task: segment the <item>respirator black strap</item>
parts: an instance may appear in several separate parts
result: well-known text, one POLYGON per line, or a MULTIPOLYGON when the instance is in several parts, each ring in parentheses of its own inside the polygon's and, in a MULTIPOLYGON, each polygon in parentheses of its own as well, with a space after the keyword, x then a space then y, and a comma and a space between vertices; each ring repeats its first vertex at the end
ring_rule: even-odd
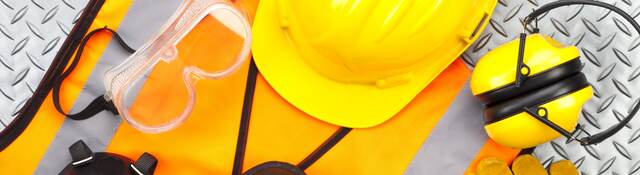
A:
MULTIPOLYGON (((523 23, 525 30, 520 37, 521 40, 519 50, 517 70, 516 84, 523 83, 526 78, 522 75, 529 72, 522 72, 524 68, 528 70, 528 67, 523 63, 524 49, 526 37, 526 28, 531 22, 537 20, 538 16, 558 7, 573 5, 590 5, 605 8, 614 12, 620 15, 631 24, 636 31, 640 34, 640 25, 636 22, 632 16, 620 9, 610 4, 591 0, 564 0, 560 1, 556 1, 545 5, 535 10, 525 18, 523 23)), ((599 133, 583 138, 576 138, 569 132, 552 122, 541 116, 537 116, 535 112, 530 109, 526 109, 524 110, 533 115, 542 122, 560 133, 571 140, 577 140, 583 145, 597 144, 610 137, 622 129, 626 125, 627 125, 636 114, 640 108, 640 102, 633 107, 633 108, 629 115, 627 116, 617 124, 599 133)), ((533 30, 535 33, 539 30, 537 26, 533 30)))
POLYGON ((238 175, 242 174, 245 153, 246 151, 246 145, 248 140, 248 136, 250 120, 252 108, 254 94, 256 85, 257 77, 259 72, 253 58, 251 58, 249 68, 245 90, 244 98, 240 124, 239 129, 236 146, 234 161, 232 171, 232 175, 238 175))
MULTIPOLYGON (((256 85, 257 78, 259 71, 252 57, 250 63, 245 90, 244 100, 236 146, 234 161, 232 171, 232 175, 238 175, 242 174, 244 159, 248 137, 250 122, 252 107, 256 85)), ((262 171, 265 169, 276 168, 283 171, 287 171, 292 174, 304 174, 304 171, 312 165, 344 138, 353 128, 340 127, 326 140, 310 154, 304 159, 296 165, 294 166, 287 163, 274 161, 267 162, 252 168, 243 174, 250 175, 262 171)))
POLYGON ((341 127, 330 137, 320 146, 304 159, 296 165, 296 166, 302 170, 306 170, 309 167, 319 159, 332 148, 342 139, 353 129, 351 128, 341 127))
POLYGON ((76 120, 82 120, 87 119, 91 117, 104 110, 109 111, 116 115, 118 114, 117 110, 111 101, 106 100, 103 95, 96 98, 86 107, 81 111, 75 114, 67 114, 62 108, 60 102, 60 90, 63 82, 72 72, 78 64, 82 55, 85 46, 90 39, 97 33, 101 31, 106 31, 110 32, 117 43, 129 53, 135 52, 135 50, 125 43, 118 33, 113 30, 108 28, 105 25, 105 27, 93 30, 84 37, 81 42, 78 48, 74 58, 72 62, 67 69, 65 69, 61 75, 54 80, 52 92, 52 96, 54 105, 57 111, 71 119, 76 120))

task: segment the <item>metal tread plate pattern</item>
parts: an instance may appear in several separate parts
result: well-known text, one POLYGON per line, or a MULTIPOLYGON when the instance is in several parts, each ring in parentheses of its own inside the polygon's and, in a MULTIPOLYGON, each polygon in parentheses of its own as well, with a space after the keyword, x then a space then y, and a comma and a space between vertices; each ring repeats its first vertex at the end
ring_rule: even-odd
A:
POLYGON ((4 130, 16 117, 20 109, 33 94, 61 46, 76 22, 89 0, 0 0, 0 131, 4 130))
MULTIPOLYGON (((597 7, 576 5, 556 9, 543 15, 538 22, 540 32, 551 36, 564 44, 576 45, 581 50, 581 60, 583 64, 583 70, 594 89, 594 96, 582 109, 579 124, 583 126, 588 133, 592 134, 608 128, 619 121, 630 112, 631 106, 640 100, 640 53, 640 40, 636 31, 623 18, 608 10, 597 7)), ((576 142, 567 143, 567 139, 560 138, 539 146, 534 150, 534 155, 540 159, 546 167, 556 160, 567 159, 573 161, 583 174, 640 174, 640 117, 636 116, 632 122, 613 137, 599 144, 585 147, 576 142)), ((463 60, 471 66, 485 54, 493 48, 517 38, 518 34, 523 31, 522 19, 533 10, 553 0, 500 0, 498 4, 489 25, 474 44, 463 54, 463 60)), ((640 13, 640 1, 632 0, 602 0, 624 10, 631 15, 638 21, 640 13)), ((587 133, 577 133, 582 137, 587 133)))

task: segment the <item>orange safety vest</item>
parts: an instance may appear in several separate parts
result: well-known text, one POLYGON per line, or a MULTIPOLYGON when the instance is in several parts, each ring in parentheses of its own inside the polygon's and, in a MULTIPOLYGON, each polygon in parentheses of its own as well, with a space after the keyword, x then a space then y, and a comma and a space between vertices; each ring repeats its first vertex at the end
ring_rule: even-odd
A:
MULTIPOLYGON (((147 151, 159 159, 157 174, 230 174, 233 164, 247 77, 248 63, 233 76, 220 80, 200 82, 196 85, 198 97, 192 116, 181 126, 171 131, 159 134, 145 134, 136 130, 124 122, 119 126, 106 151, 120 154, 133 158, 147 151)), ((397 115, 379 126, 363 129, 354 129, 305 172, 309 174, 400 174, 405 170, 424 141, 446 111, 471 74, 469 69, 460 61, 455 61, 397 115)), ((255 91, 244 164, 244 171, 256 165, 273 160, 294 163, 299 162, 315 149, 340 127, 316 119, 295 108, 277 94, 262 77, 258 76, 255 91)), ((0 154, 0 168, 13 170, 13 174, 28 174, 34 171, 62 123, 65 117, 57 112, 48 96, 33 121, 19 138, 0 154)), ((110 34, 99 34, 87 44, 79 66, 65 82, 62 91, 62 104, 72 104, 80 93, 91 72, 110 40, 110 34)), ((121 20, 125 16, 131 1, 112 1, 106 2, 92 26, 90 30, 106 26, 117 28, 121 20)), ((487 139, 474 162, 484 157, 491 156, 501 157, 506 160, 511 160, 520 151, 502 147, 487 139)), ((237 2, 244 7, 249 15, 255 14, 256 0, 237 2)), ((475 163, 471 163, 467 172, 474 172, 475 163)), ((200 44, 220 41, 196 41, 200 44)))

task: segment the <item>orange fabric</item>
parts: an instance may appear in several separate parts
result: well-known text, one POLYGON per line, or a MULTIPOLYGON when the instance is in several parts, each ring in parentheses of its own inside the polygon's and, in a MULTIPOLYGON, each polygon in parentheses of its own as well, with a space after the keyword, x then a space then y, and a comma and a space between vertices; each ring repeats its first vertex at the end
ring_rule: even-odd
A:
MULTIPOLYGON (((229 174, 232 167, 239 123, 240 119, 248 66, 246 64, 239 72, 228 78, 220 80, 201 81, 196 85, 198 96, 193 114, 185 123, 174 130, 165 133, 152 135, 141 133, 125 123, 120 126, 107 150, 135 158, 146 151, 155 155, 160 160, 156 174, 229 174)), ((400 174, 406 168, 425 139, 447 109, 470 75, 469 71, 462 62, 456 61, 432 83, 409 105, 395 117, 380 126, 366 129, 355 129, 330 151, 305 172, 311 174, 400 174)), ((252 115, 244 167, 245 171, 258 164, 271 160, 284 161, 296 164, 308 155, 338 128, 307 115, 289 104, 276 93, 260 76, 255 91, 252 115)))
MULTIPOLYGON (((160 161, 156 174, 230 174, 232 166, 246 80, 247 64, 238 73, 224 80, 200 81, 197 86, 199 99, 193 115, 185 124, 170 132, 154 135, 140 133, 124 122, 118 130, 107 150, 135 158, 145 151, 154 154, 160 161)), ((462 62, 456 61, 430 85, 418 95, 414 101, 395 117, 379 127, 353 130, 341 142, 307 170, 308 174, 399 174, 403 172, 425 139, 444 113, 470 74, 462 62)), ((295 164, 300 161, 335 131, 338 127, 316 120, 291 106, 283 99, 259 76, 257 85, 244 168, 245 170, 263 162, 272 160, 285 161, 295 164)), ((11 169, 13 174, 29 174, 34 171, 65 118, 54 109, 49 95, 31 124, 17 140, 0 154, 0 168, 11 169)), ((63 86, 61 99, 64 109, 68 111, 77 97, 111 38, 108 33, 99 33, 87 45, 79 65, 71 76, 67 78, 63 86)), ((90 30, 105 26, 116 29, 129 8, 131 0, 124 1, 107 1, 90 30)), ((508 149, 488 140, 467 171, 473 171, 478 160, 488 156, 495 156, 507 160, 512 160, 519 150, 508 149)), ((238 6, 247 9, 248 16, 252 17, 255 12, 257 0, 237 0, 238 6)))
POLYGON ((234 4, 244 12, 249 19, 250 22, 252 22, 254 17, 256 13, 257 8, 259 3, 259 0, 231 0, 234 4))
POLYGON ((492 140, 491 139, 487 139, 487 141, 483 147, 481 149, 476 156, 476 157, 469 166, 465 174, 475 174, 476 169, 477 165, 480 161, 481 160, 488 157, 495 157, 505 161, 509 164, 516 158, 520 151, 520 149, 515 149, 500 145, 492 140))
MULTIPOLYGON (((11 174, 31 174, 35 169, 44 155, 51 141, 53 140, 58 129, 64 120, 64 116, 58 113, 54 108, 50 94, 45 100, 32 121, 22 134, 8 147, 0 153, 0 169, 6 170, 10 170, 11 174)), ((78 67, 74 71, 66 80, 61 91, 61 101, 64 109, 68 110, 80 93, 84 84, 107 45, 111 39, 110 33, 101 33, 96 35, 86 46, 81 60, 78 67)), ((106 26, 116 29, 129 8, 131 1, 127 0, 122 1, 106 1, 89 30, 90 31, 94 29, 106 26)))

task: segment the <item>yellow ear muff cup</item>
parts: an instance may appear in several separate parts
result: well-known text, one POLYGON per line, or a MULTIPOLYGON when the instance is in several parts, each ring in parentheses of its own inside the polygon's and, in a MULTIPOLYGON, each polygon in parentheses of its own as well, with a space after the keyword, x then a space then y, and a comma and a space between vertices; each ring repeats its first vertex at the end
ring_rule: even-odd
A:
MULTIPOLYGON (((513 40, 493 49, 480 59, 476 64, 471 77, 470 86, 473 94, 477 96, 498 89, 515 84, 517 73, 522 70, 516 70, 519 54, 520 40, 513 40)), ((523 55, 523 62, 528 69, 526 78, 528 82, 535 77, 562 65, 568 62, 573 61, 579 62, 580 52, 575 46, 566 46, 548 36, 540 34, 531 34, 526 37, 526 43, 523 55)), ((529 83, 523 83, 521 87, 523 92, 533 89, 524 90, 522 86, 526 87, 533 86, 543 87, 547 84, 529 83)), ((549 81, 554 82, 563 78, 560 76, 549 81)), ((570 72, 579 72, 581 65, 576 69, 570 72)), ((564 76, 573 74, 571 73, 565 73, 564 76)), ((481 101, 484 98, 480 96, 481 101)))
POLYGON ((512 98, 522 95, 530 91, 544 87, 564 79, 575 74, 580 72, 582 65, 578 57, 571 60, 549 69, 541 72, 528 78, 526 83, 522 84, 520 87, 516 87, 514 83, 509 84, 502 87, 498 88, 476 95, 485 105, 489 105, 512 98))
POLYGON ((526 37, 526 44, 522 49, 519 39, 507 43, 494 49, 477 62, 471 77, 470 85, 472 93, 482 101, 486 107, 484 111, 485 128, 490 138, 503 145, 515 148, 529 148, 556 138, 561 135, 551 127, 540 121, 536 116, 542 116, 554 124, 566 130, 573 131, 576 127, 582 105, 592 96, 592 89, 585 77, 581 72, 582 64, 579 59, 580 55, 579 50, 573 46, 566 46, 550 37, 542 34, 531 34, 526 37), (520 86, 515 85, 519 73, 523 76, 520 86), (517 70, 519 58, 522 59, 522 68, 517 70), (532 116, 527 112, 534 112, 538 115, 532 116))
POLYGON ((592 89, 585 77, 582 73, 577 73, 562 80, 546 86, 509 99, 489 106, 484 110, 485 124, 485 129, 490 137, 499 144, 515 148, 529 148, 561 136, 556 131, 539 121, 534 117, 523 111, 524 107, 539 107, 545 109, 537 111, 538 115, 545 116, 553 122, 568 131, 573 131, 577 124, 579 112, 582 106, 592 95, 592 89))

